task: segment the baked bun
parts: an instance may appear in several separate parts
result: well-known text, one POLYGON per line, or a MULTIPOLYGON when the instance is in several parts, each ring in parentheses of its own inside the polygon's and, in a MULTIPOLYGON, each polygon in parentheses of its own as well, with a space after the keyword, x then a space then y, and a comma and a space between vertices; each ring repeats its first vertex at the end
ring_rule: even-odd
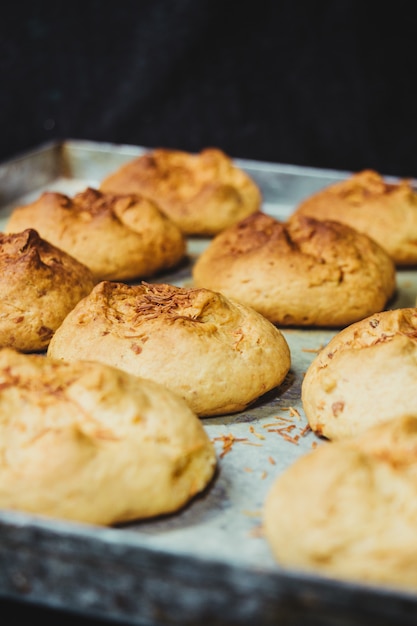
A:
POLYGON ((43 238, 69 253, 90 268, 97 282, 104 279, 111 280, 126 280, 149 277, 162 270, 175 266, 185 255, 185 239, 179 228, 161 212, 152 201, 136 195, 116 195, 104 193, 90 187, 71 198, 58 192, 43 192, 35 202, 14 209, 5 228, 5 232, 15 232, 30 227, 35 228, 43 238))
POLYGON ((31 228, 15 234, 0 233, 0 347, 11 347, 23 352, 35 352, 45 350, 54 332, 77 302, 89 293, 95 284, 90 270, 71 256, 42 239, 36 231, 31 228))
POLYGON ((276 479, 266 498, 264 509, 264 529, 266 539, 277 561, 283 566, 348 580, 417 590, 417 544, 415 537, 417 510, 417 415, 399 417, 375 426, 357 438, 324 444, 300 458, 276 479))
POLYGON ((151 381, 142 380, 100 363, 76 362, 69 364, 40 355, 22 355, 8 348, 0 351, 0 507, 100 525, 107 525, 174 512, 207 486, 213 475, 216 464, 214 448, 200 421, 183 400, 165 388, 151 381))
POLYGON ((417 308, 406 308, 387 311, 373 315, 346 328, 333 337, 314 359, 307 370, 302 383, 301 394, 304 412, 313 431, 330 439, 339 439, 355 435, 375 424, 406 413, 417 414, 417 308))
POLYGON ((388 252, 398 266, 417 264, 417 194, 407 179, 394 183, 385 182, 382 176, 372 170, 364 170, 340 182, 335 183, 321 190, 302 201, 296 209, 297 213, 314 217, 318 219, 329 219, 343 222, 373 238, 388 252))
POLYGON ((258 212, 216 236, 197 260, 193 268, 193 281, 195 286, 213 289, 254 308, 272 322, 282 326, 323 326, 336 327, 346 325, 383 308, 396 289, 395 266, 387 253, 371 239, 345 225, 330 221, 320 221, 304 216, 295 216, 284 224, 271 216, 258 212))
POLYGON ((154 200, 169 217, 188 235, 214 235, 260 208, 261 194, 255 182, 226 155, 219 149, 206 149, 197 154, 176 150, 160 148, 146 153, 123 165, 115 172, 106 177, 102 182, 100 188, 107 192, 139 193, 154 200))
POLYGON ((199 416, 209 416, 241 411, 260 396, 277 386, 283 381, 290 367, 290 355, 287 343, 280 331, 253 309, 230 301, 221 295, 206 289, 188 289, 165 284, 128 285, 121 283, 102 282, 69 314, 56 332, 47 352, 52 357, 69 361, 80 359, 95 360, 115 366, 132 374, 151 379, 166 386, 183 397, 199 416))

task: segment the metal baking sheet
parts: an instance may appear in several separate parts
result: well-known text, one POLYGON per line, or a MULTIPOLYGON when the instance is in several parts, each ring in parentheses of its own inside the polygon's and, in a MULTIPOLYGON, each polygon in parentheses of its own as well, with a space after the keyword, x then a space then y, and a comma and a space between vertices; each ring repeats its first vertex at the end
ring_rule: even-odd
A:
MULTIPOLYGON (((284 569, 276 563, 262 534, 261 515, 264 500, 274 478, 301 455, 323 443, 308 429, 300 399, 300 387, 304 372, 317 352, 338 331, 282 329, 291 349, 292 367, 283 385, 262 398, 250 409, 237 414, 203 419, 204 426, 215 444, 218 456, 218 472, 208 490, 176 514, 109 528, 98 527, 50 519, 14 511, 0 510, 0 597, 70 611, 87 617, 117 620, 127 624, 160 626, 171 625, 298 624, 303 626, 323 624, 358 625, 415 624, 417 620, 417 595, 388 588, 346 582, 284 569)), ((148 148, 73 140, 44 145, 0 165, 0 229, 13 207, 36 198, 44 190, 61 191, 70 195, 89 186, 97 186, 105 175, 148 148)), ((284 220, 303 197, 351 173, 235 159, 259 183, 263 196, 263 211, 284 220)), ((415 306, 417 292, 417 273, 411 269, 398 270, 398 294, 389 307, 415 306)), ((158 277, 158 281, 182 285, 191 283, 191 264, 208 240, 189 238, 188 245, 190 263, 179 271, 158 277)))

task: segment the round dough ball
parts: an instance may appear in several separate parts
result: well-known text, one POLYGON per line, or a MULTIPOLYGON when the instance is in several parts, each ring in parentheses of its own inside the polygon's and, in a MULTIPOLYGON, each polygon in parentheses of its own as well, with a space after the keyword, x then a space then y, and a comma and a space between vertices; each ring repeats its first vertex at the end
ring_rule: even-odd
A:
POLYGON ((6 225, 5 232, 16 232, 28 227, 35 228, 43 238, 70 254, 90 268, 97 282, 101 280, 129 280, 137 278, 145 278, 177 265, 185 256, 186 248, 184 236, 178 227, 161 212, 154 202, 137 195, 130 194, 116 195, 89 188, 71 198, 58 192, 43 192, 35 202, 14 208, 6 225))
POLYGON ((410 416, 402 416, 372 427, 361 436, 342 441, 326 443, 302 457, 276 478, 266 498, 263 515, 265 537, 277 561, 284 567, 353 581, 388 585, 417 591, 417 544, 415 540, 415 528, 417 516, 417 412, 410 416))
POLYGON ((396 289, 395 266, 387 253, 371 239, 345 225, 330 221, 321 221, 302 216, 295 216, 284 224, 271 216, 258 212, 216 236, 202 253, 193 266, 193 281, 195 286, 216 290, 254 308, 272 322, 282 326, 322 326, 336 327, 346 325, 383 308, 396 289))
POLYGON ((311 363, 303 379, 301 392, 304 412, 313 431, 329 439, 339 439, 358 434, 372 425, 406 413, 417 413, 417 308, 408 308, 385 311, 368 317, 342 330, 324 347, 311 363))
POLYGON ((195 155, 184 151, 160 148, 146 153, 123 165, 104 179, 100 186, 101 190, 112 192, 139 193, 156 201, 163 211, 188 235, 213 235, 259 209, 262 200, 260 190, 254 181, 225 154, 220 149, 208 148, 195 155))
POLYGON ((69 314, 55 334, 47 350, 50 356, 63 360, 91 359, 112 365, 136 375, 151 379, 170 388, 184 398, 193 410, 202 417, 241 411, 260 396, 282 383, 290 367, 290 352, 286 340, 278 329, 253 309, 228 300, 220 294, 204 289, 190 289, 161 284, 128 285, 121 283, 102 282, 69 314))
POLYGON ((77 302, 91 291, 95 283, 92 275, 89 269, 71 256, 42 239, 34 229, 27 229, 21 232, 8 235, 0 232, 0 347, 11 347, 23 352, 45 351, 54 332, 77 302))
POLYGON ((347 179, 333 184, 321 190, 302 201, 296 209, 296 213, 307 215, 320 219, 329 219, 343 222, 373 238, 388 252, 398 266, 417 264, 417 193, 407 179, 389 183, 385 181, 381 175, 372 170, 364 170, 351 176, 347 179))
POLYGON ((164 387, 99 363, 78 362, 66 363, 40 355, 24 355, 7 348, 0 351, 0 507, 99 525, 107 525, 174 512, 207 486, 215 471, 216 459, 214 448, 201 422, 183 400, 164 387))

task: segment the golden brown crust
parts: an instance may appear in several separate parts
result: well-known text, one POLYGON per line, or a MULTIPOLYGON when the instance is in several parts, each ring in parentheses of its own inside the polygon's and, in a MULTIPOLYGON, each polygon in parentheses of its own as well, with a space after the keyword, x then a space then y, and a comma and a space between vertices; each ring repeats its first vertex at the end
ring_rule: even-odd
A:
POLYGON ((71 256, 42 239, 34 229, 28 229, 18 233, 8 235, 0 232, 0 347, 8 346, 24 352, 42 351, 46 349, 53 334, 65 317, 78 301, 89 293, 95 284, 90 270, 71 256))
POLYGON ((260 208, 261 196, 258 186, 244 171, 236 166, 228 156, 218 149, 208 148, 197 154, 161 148, 148 152, 125 164, 102 181, 100 189, 111 192, 139 193, 154 200, 161 208, 181 229, 185 233, 191 235, 214 235, 260 208))
POLYGON ((39 355, 23 355, 5 348, 0 353, 0 507, 8 508, 95 524, 107 525, 176 511, 207 486, 215 471, 216 459, 214 448, 200 421, 183 401, 164 387, 98 363, 76 362, 69 364, 39 355))
POLYGON ((28 227, 36 228, 42 237, 70 254, 89 267, 97 280, 126 280, 149 277, 164 269, 174 267, 185 255, 185 239, 179 228, 161 212, 152 201, 133 194, 115 195, 88 188, 72 197, 56 192, 43 192, 35 202, 14 209, 5 228, 5 232, 16 232, 28 227))
POLYGON ((395 266, 387 253, 371 239, 343 224, 331 221, 321 221, 297 214, 285 223, 259 211, 216 236, 196 261, 193 268, 193 285, 219 291, 226 295, 254 308, 277 325, 316 326, 343 326, 382 309, 393 294, 396 286, 395 266))
POLYGON ((307 370, 302 385, 302 402, 305 413, 311 427, 315 432, 330 439, 339 439, 355 435, 366 430, 370 426, 407 413, 417 413, 417 308, 407 308, 386 311, 376 314, 349 326, 336 335, 316 357, 307 370))
POLYGON ((256 399, 282 382, 290 368, 290 355, 288 345, 279 330, 251 308, 230 301, 219 294, 203 289, 191 289, 155 284, 128 285, 120 283, 103 282, 98 285, 65 320, 54 336, 48 350, 50 356, 67 360, 81 358, 98 360, 165 385, 183 397, 198 415, 216 415, 241 411, 256 399))
POLYGON ((268 494, 264 509, 264 523, 265 535, 275 557, 283 566, 309 571, 332 577, 417 590, 415 523, 417 511, 417 413, 411 416, 405 415, 373 427, 360 437, 322 445, 314 451, 300 458, 276 479, 268 494))
POLYGON ((390 255, 397 265, 417 265, 417 194, 408 180, 391 183, 386 182, 381 175, 372 170, 365 170, 321 190, 302 201, 295 212, 321 219, 329 219, 343 222, 375 239, 390 255))

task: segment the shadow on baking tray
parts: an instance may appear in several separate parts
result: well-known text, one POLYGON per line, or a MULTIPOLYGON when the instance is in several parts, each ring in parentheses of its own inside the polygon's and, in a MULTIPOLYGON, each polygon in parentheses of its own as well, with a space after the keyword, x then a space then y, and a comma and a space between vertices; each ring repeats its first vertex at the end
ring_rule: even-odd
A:
MULTIPOLYGON (((222 471, 220 462, 211 481, 204 491, 198 494, 183 507, 179 510, 170 514, 120 525, 117 527, 128 527, 146 534, 155 535, 179 529, 183 530, 188 527, 209 523, 233 508, 234 472, 236 468, 229 467, 227 471, 222 471)), ((289 395, 294 387, 296 375, 290 370, 282 384, 278 387, 273 389, 256 400, 246 411, 217 417, 203 418, 204 423, 214 426, 218 423, 227 429, 231 426, 253 422, 258 422, 261 418, 266 417, 278 409, 284 395, 286 403, 290 399, 289 395)), ((298 393, 294 390, 295 398, 298 393)))
POLYGON ((200 493, 195 496, 183 507, 179 510, 173 513, 152 518, 117 525, 116 528, 128 528, 131 530, 136 530, 149 535, 156 535, 170 531, 195 526, 202 522, 206 523, 211 519, 215 518, 222 514, 225 510, 232 507, 231 499, 228 496, 229 490, 228 479, 223 474, 220 478, 220 470, 218 466, 209 485, 200 493))

